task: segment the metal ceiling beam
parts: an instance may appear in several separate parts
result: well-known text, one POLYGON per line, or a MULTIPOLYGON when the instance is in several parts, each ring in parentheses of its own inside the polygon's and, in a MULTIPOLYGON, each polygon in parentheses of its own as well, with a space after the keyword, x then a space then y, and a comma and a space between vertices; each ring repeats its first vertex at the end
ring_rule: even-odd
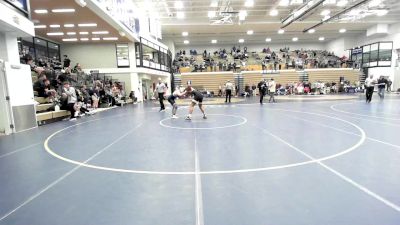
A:
POLYGON ((314 1, 316 0, 309 0, 300 7, 297 9, 284 19, 283 18, 282 22, 284 25, 280 28, 283 29, 291 24, 296 21, 300 19, 304 16, 309 13, 317 7, 321 5, 326 0, 319 0, 315 3, 314 3, 310 6, 309 7, 309 3, 314 1), (304 10, 305 11, 299 14, 300 15, 295 16, 296 11, 298 12, 302 10, 304 10), (289 19, 290 21, 285 24, 285 21, 288 21, 289 19), (305 8, 307 9, 302 9, 305 8))
POLYGON ((353 9, 358 7, 366 3, 371 0, 363 0, 350 7, 343 10, 326 20, 322 21, 319 23, 315 25, 304 30, 303 29, 303 33, 305 33, 312 29, 316 29, 315 28, 320 26, 334 19, 338 18, 342 15, 353 9))

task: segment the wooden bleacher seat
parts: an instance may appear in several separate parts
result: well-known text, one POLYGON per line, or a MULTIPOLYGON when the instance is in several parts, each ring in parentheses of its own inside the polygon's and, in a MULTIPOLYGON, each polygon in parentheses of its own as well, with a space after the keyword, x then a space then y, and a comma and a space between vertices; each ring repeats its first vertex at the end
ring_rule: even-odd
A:
POLYGON ((220 73, 222 74, 215 73, 209 74, 211 73, 199 73, 183 74, 181 75, 182 85, 186 85, 189 80, 192 82, 192 86, 203 87, 203 90, 206 89, 209 91, 213 91, 214 93, 218 93, 219 89, 219 86, 223 86, 227 81, 228 80, 234 82, 234 77, 233 72, 229 72, 231 73, 220 73))
POLYGON ((337 82, 337 84, 340 80, 340 77, 344 77, 345 80, 350 81, 350 83, 354 83, 359 80, 360 74, 360 72, 356 70, 348 69, 320 69, 316 70, 307 70, 309 81, 312 82, 320 81, 323 82, 337 82))
POLYGON ((36 97, 33 99, 41 104, 44 104, 49 103, 49 99, 48 98, 40 97, 36 97))
POLYGON ((65 110, 61 110, 59 111, 53 111, 52 113, 52 117, 53 119, 63 117, 70 116, 70 112, 65 110))
POLYGON ((46 111, 54 105, 52 103, 48 103, 46 104, 42 104, 36 105, 36 111, 39 112, 46 111))
POLYGON ((40 113, 37 113, 36 116, 37 121, 39 122, 52 119, 53 117, 53 112, 44 112, 40 113))

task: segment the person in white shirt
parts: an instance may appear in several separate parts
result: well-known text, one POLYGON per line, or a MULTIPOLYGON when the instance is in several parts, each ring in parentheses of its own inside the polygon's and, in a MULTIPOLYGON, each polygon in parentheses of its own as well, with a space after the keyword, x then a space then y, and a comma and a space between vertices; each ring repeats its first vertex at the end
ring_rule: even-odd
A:
POLYGON ((366 94, 366 102, 369 103, 371 102, 373 93, 374 91, 374 86, 376 83, 377 82, 373 79, 373 75, 369 75, 371 76, 365 80, 366 94))
POLYGON ((274 97, 276 90, 276 84, 273 78, 272 77, 270 82, 268 82, 269 94, 270 95, 269 104, 272 100, 274 104, 276 102, 274 97))
POLYGON ((163 111, 165 111, 165 107, 163 101, 164 101, 164 97, 166 89, 166 88, 165 84, 161 82, 161 78, 159 78, 158 81, 158 83, 155 88, 155 91, 158 95, 159 100, 160 104, 160 112, 163 111))
POLYGON ((75 109, 75 105, 77 101, 77 97, 75 89, 72 87, 70 87, 70 85, 68 81, 67 81, 63 83, 63 92, 66 96, 67 94, 67 103, 68 103, 67 107, 70 112, 70 121, 75 121, 76 119, 75 114, 76 110, 75 109))
POLYGON ((225 103, 229 102, 228 101, 228 99, 230 104, 231 100, 232 92, 234 88, 233 82, 232 84, 230 81, 229 79, 225 85, 226 93, 226 99, 225 103))

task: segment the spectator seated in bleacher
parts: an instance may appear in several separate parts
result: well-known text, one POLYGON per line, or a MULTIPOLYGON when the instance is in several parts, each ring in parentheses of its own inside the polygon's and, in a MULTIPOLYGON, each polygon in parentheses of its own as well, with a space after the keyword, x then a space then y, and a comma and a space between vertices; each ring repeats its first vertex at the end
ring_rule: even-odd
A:
POLYGON ((39 97, 49 98, 50 102, 52 102, 56 96, 57 92, 53 89, 52 89, 50 85, 50 81, 48 79, 47 80, 45 75, 41 75, 39 79, 33 84, 33 90, 37 92, 39 97))

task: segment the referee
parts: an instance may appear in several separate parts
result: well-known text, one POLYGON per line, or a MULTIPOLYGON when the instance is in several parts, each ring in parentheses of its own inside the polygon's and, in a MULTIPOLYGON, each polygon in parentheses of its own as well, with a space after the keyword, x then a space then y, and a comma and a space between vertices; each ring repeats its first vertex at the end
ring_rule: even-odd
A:
POLYGON ((166 88, 165 84, 161 82, 161 78, 158 79, 158 84, 156 85, 155 90, 158 94, 158 96, 160 104, 160 112, 165 111, 165 107, 163 101, 164 101, 164 97, 166 89, 166 88))
POLYGON ((228 99, 230 104, 231 102, 232 91, 234 87, 233 83, 229 82, 231 81, 229 79, 225 85, 226 93, 226 99, 225 103, 229 102, 228 101, 228 99))

